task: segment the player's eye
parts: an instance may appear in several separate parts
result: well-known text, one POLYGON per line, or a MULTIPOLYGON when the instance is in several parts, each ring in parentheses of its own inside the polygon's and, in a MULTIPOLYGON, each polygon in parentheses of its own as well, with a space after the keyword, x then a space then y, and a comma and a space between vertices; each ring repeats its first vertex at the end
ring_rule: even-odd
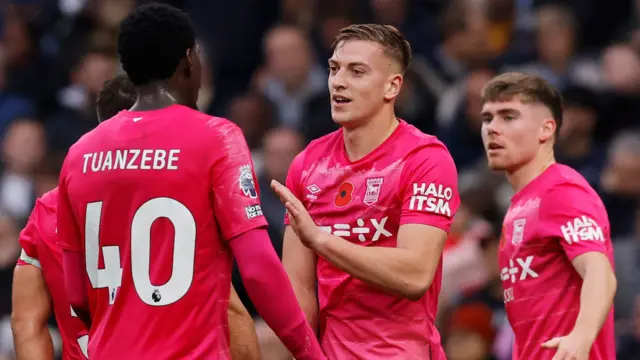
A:
POLYGON ((352 71, 354 75, 359 76, 363 75, 364 73, 365 72, 359 69, 353 69, 352 71))
POLYGON ((328 69, 330 73, 335 74, 337 71, 338 70, 336 66, 329 66, 328 69))

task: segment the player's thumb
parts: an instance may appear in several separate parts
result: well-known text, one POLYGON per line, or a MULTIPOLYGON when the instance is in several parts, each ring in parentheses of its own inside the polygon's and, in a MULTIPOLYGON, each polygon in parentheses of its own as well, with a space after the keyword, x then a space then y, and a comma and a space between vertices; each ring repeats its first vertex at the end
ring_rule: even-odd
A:
POLYGON ((543 343, 541 346, 548 349, 556 348, 559 346, 561 338, 557 337, 543 343))

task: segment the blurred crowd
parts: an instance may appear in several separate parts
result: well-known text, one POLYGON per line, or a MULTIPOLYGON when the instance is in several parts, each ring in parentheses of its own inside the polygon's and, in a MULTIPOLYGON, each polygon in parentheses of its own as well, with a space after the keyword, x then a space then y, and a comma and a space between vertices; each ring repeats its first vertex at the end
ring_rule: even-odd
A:
MULTIPOLYGON (((242 128, 254 157, 264 212, 270 223, 270 234, 276 251, 281 252, 284 208, 267 186, 270 178, 284 182, 290 162, 309 141, 336 129, 330 117, 326 64, 336 30, 351 23, 374 22, 394 25, 402 31, 413 46, 414 60, 397 103, 397 115, 427 133, 436 135, 447 145, 458 167, 462 205, 456 216, 445 251, 443 285, 438 322, 450 360, 510 359, 512 334, 505 316, 497 253, 502 219, 513 193, 502 175, 487 170, 480 135, 480 92, 486 82, 499 72, 514 70, 539 74, 563 91, 565 100, 564 123, 557 146, 557 160, 578 169, 601 195, 608 209, 615 251, 618 289, 615 306, 619 359, 640 358, 640 108, 640 0, 548 0, 166 0, 191 14, 206 54, 204 78, 199 101, 200 110, 231 119, 242 128)), ((0 2, 0 130, 2 141, 0 164, 0 359, 12 359, 12 341, 9 326, 12 272, 21 248, 17 238, 38 196, 55 187, 64 152, 84 133, 97 125, 93 102, 103 82, 121 71, 116 51, 117 30, 121 20, 140 0, 5 0, 0 2)), ((255 319, 266 360, 281 360, 283 351, 265 325, 255 319)), ((233 281, 250 311, 257 316, 235 272, 233 281)))

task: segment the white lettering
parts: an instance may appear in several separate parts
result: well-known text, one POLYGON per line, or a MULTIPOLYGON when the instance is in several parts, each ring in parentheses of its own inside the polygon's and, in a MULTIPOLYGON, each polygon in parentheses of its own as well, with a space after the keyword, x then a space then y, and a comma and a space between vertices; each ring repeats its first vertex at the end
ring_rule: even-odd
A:
POLYGON ((357 239, 361 242, 364 242, 368 239, 364 236, 372 232, 371 226, 375 232, 370 241, 377 242, 382 236, 389 237, 394 236, 391 232, 385 228, 388 217, 385 217, 380 220, 374 219, 369 219, 370 224, 368 227, 364 219, 358 219, 356 222, 359 227, 353 227, 349 224, 337 224, 326 226, 320 226, 321 230, 339 237, 347 238, 357 235, 357 239))
POLYGON ((112 150, 94 153, 83 154, 83 164, 82 173, 93 172, 98 172, 116 170, 177 170, 180 150, 176 149, 165 150, 159 149, 130 149, 126 150, 112 150))
POLYGON ((181 151, 178 149, 172 149, 170 150, 169 151, 169 160, 167 165, 167 169, 172 170, 177 170, 177 164, 175 164, 178 160, 178 155, 181 151))
POLYGON ((114 165, 114 169, 124 169, 125 167, 127 157, 128 153, 127 150, 116 150, 116 160, 114 165))
POLYGON ((110 170, 111 170, 112 166, 112 154, 109 150, 108 152, 106 152, 104 163, 102 164, 101 171, 110 170))
POLYGON ((449 202, 441 198, 430 197, 423 195, 415 195, 411 197, 409 206, 409 210, 424 211, 446 216, 451 218, 451 212, 449 202))
POLYGON ((514 263, 513 259, 509 259, 509 267, 506 266, 501 269, 501 280, 508 282, 514 283, 518 280, 521 281, 525 280, 530 277, 532 278, 536 278, 540 275, 532 269, 532 264, 535 256, 529 255, 524 259, 520 258, 516 258, 514 263), (521 274, 518 276, 516 275, 521 274))
POLYGON ((105 153, 101 152, 97 154, 96 154, 92 157, 91 166, 91 170, 94 172, 96 172, 100 170, 101 165, 104 154, 105 153))
POLYGON ((451 212, 449 202, 453 197, 453 190, 449 187, 443 186, 442 184, 430 183, 428 185, 425 183, 413 183, 413 195, 410 200, 409 210, 424 211, 446 216, 451 218, 451 212))
POLYGON ((83 155, 84 161, 83 169, 83 173, 85 173, 87 172, 87 168, 89 159, 94 155, 90 153, 89 154, 85 154, 83 155))
POLYGON ((133 155, 129 157, 129 161, 126 167, 126 169, 131 170, 136 170, 138 169, 138 165, 139 164, 135 163, 140 153, 140 149, 130 149, 128 153, 133 155))
POLYGON ((155 150, 145 149, 144 149, 142 153, 142 158, 140 166, 140 169, 145 170, 151 169, 151 165, 149 164, 152 160, 153 159, 152 154, 155 150))
POLYGON ((566 224, 560 227, 565 240, 569 244, 582 241, 597 241, 604 242, 605 240, 602 228, 590 217, 583 215, 574 219, 566 224))
POLYGON ((515 299, 514 295, 514 291, 513 287, 511 287, 506 289, 505 289, 503 293, 504 295, 504 302, 505 304, 514 300, 515 299))
POLYGON ((153 169, 156 170, 162 169, 165 167, 166 163, 165 156, 166 158, 166 152, 165 150, 157 149, 154 155, 153 162, 153 169))

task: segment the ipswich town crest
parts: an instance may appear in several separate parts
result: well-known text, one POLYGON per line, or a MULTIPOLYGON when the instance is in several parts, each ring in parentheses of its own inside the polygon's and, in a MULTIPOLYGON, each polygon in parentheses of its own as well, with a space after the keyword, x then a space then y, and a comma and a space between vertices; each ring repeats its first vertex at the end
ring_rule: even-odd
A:
POLYGON ((363 203, 370 206, 377 202, 380 194, 381 187, 383 183, 383 177, 378 177, 376 178, 370 178, 366 179, 366 191, 365 195, 363 199, 363 203))

